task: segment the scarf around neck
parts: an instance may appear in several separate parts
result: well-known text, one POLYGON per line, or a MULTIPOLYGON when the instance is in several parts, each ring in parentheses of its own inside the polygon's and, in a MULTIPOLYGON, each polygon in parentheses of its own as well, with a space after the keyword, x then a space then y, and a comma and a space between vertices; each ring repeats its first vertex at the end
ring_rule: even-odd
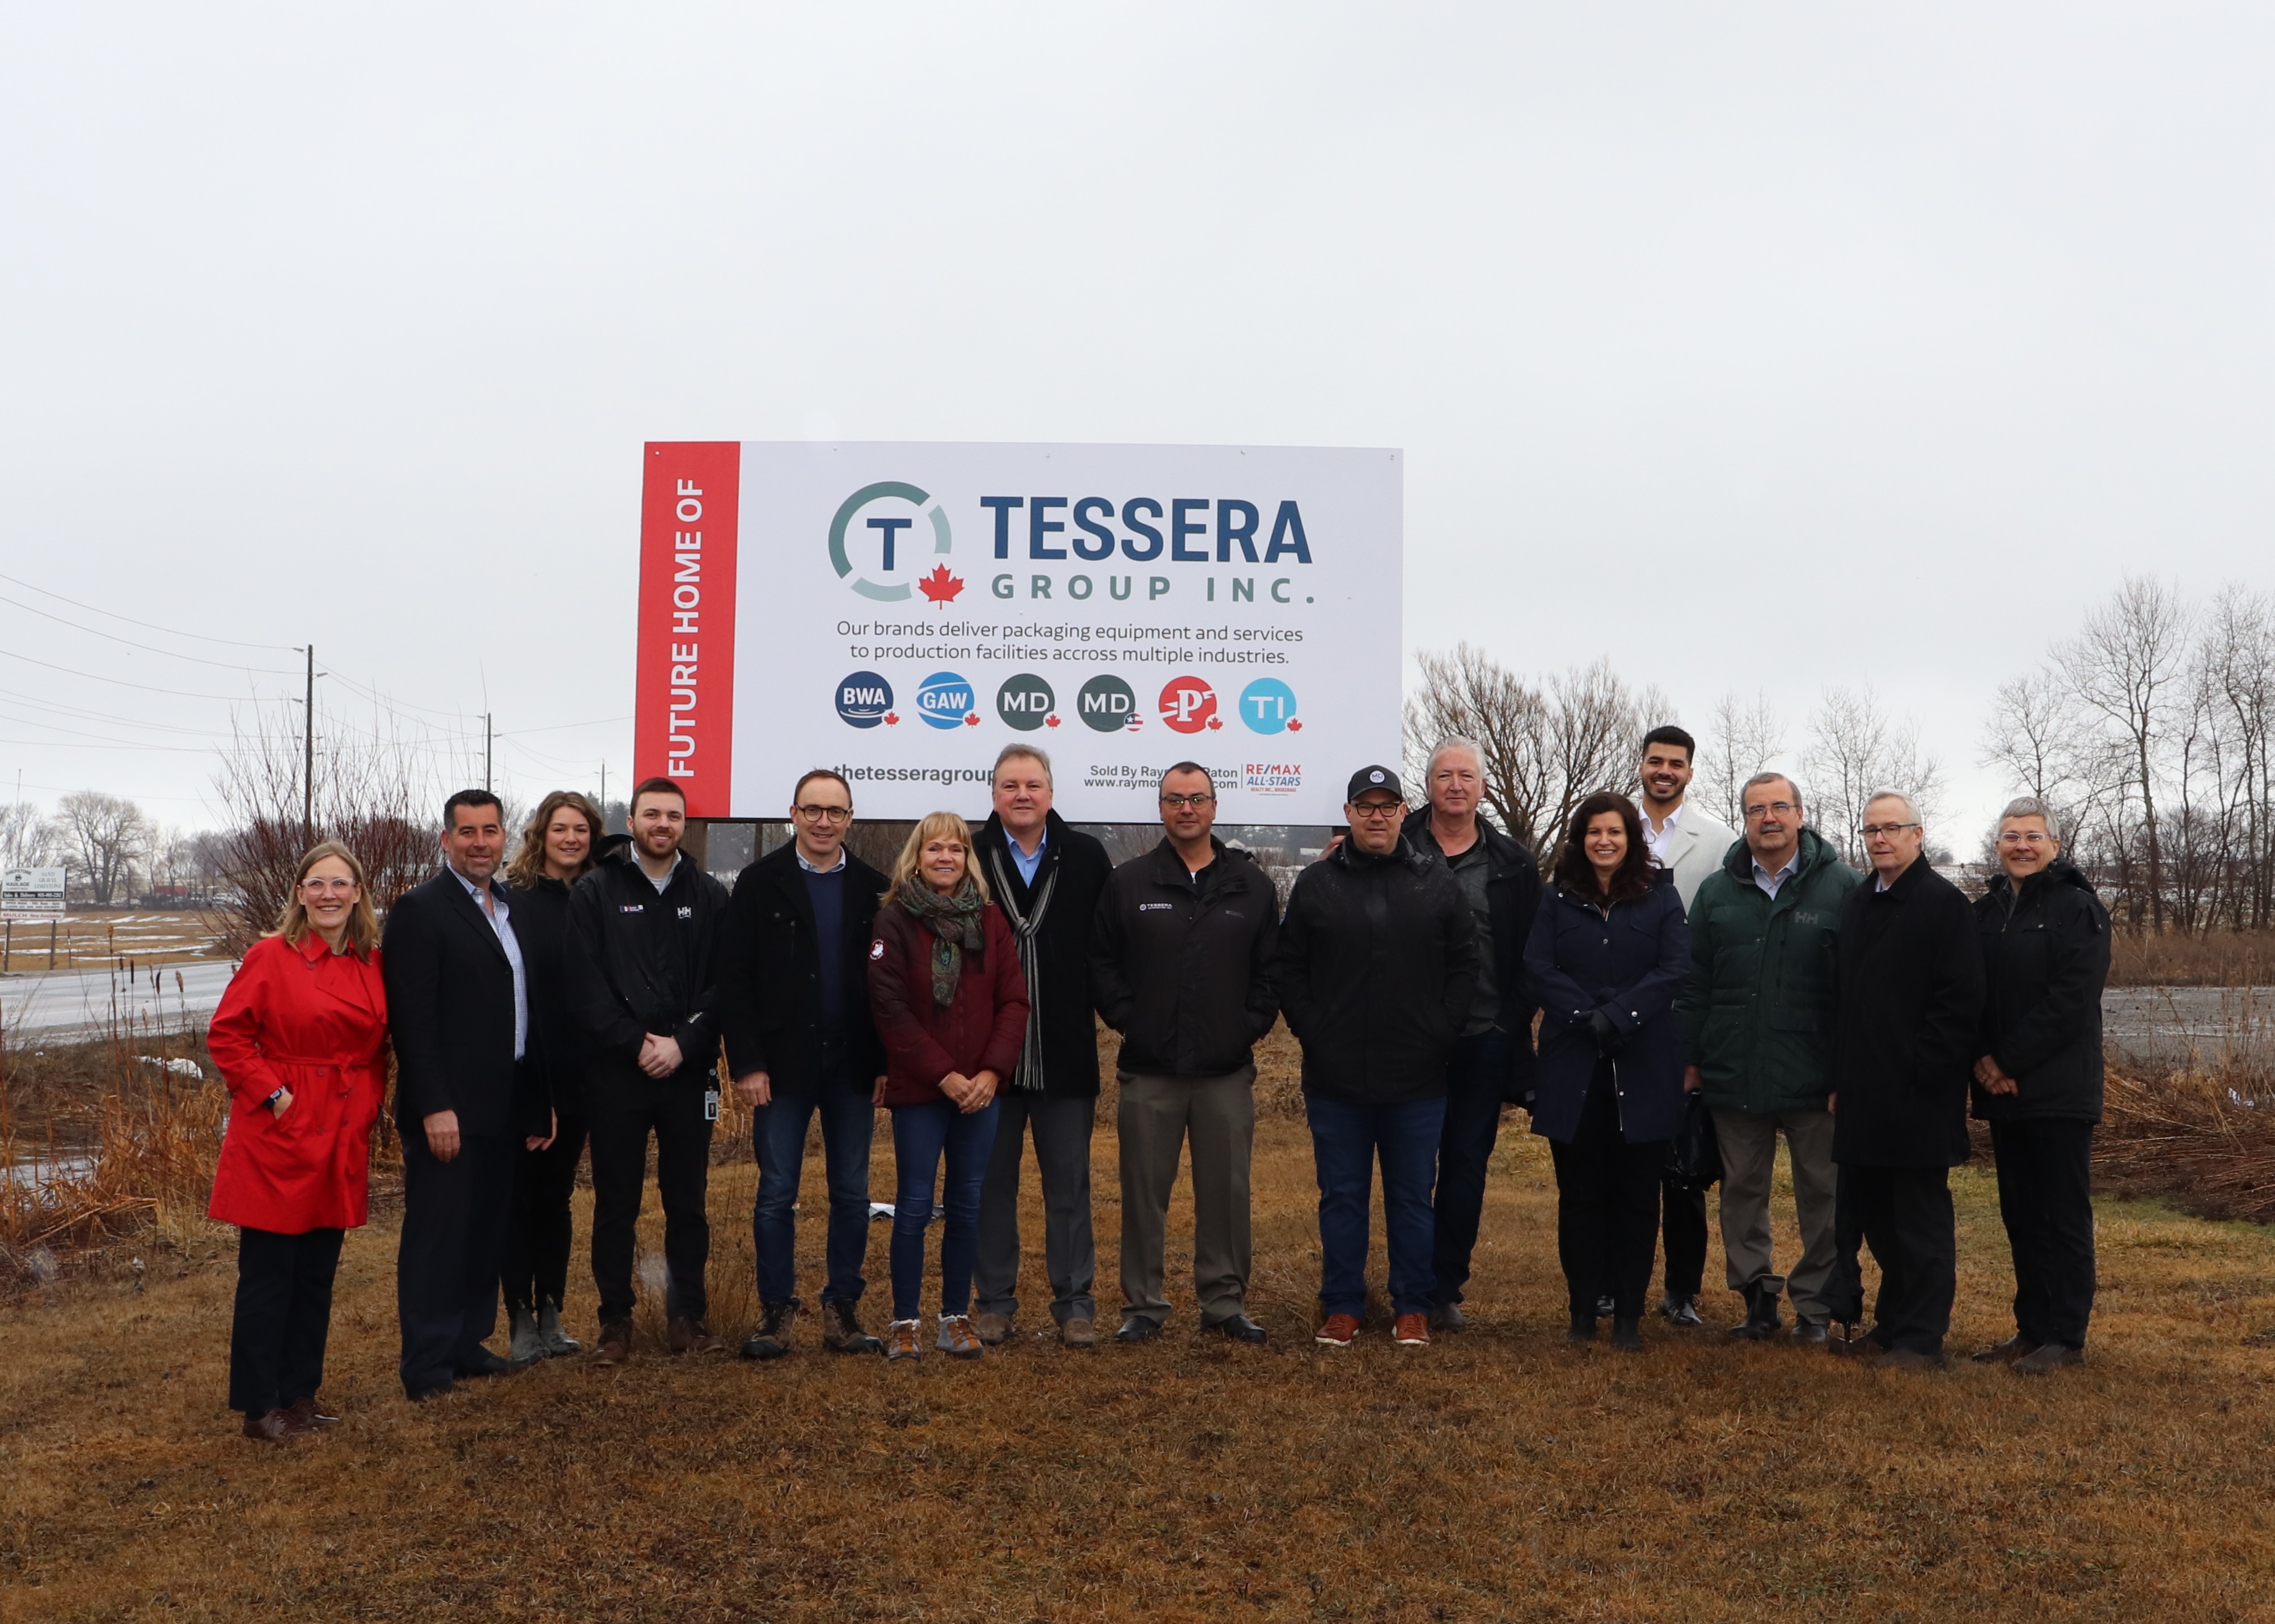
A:
POLYGON ((974 880, 967 873, 952 894, 942 895, 918 879, 905 888, 897 900, 908 913, 932 931, 935 938, 932 956, 933 991, 935 1007, 945 1008, 952 1003, 960 975, 964 951, 980 952, 984 940, 980 918, 984 901, 974 880))

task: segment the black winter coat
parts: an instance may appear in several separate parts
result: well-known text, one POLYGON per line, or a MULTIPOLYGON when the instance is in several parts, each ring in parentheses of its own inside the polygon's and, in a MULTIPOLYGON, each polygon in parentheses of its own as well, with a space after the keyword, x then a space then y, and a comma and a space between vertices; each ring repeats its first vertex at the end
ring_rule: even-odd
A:
POLYGON ((1253 1044, 1271 1030, 1279 1008, 1272 971, 1277 936, 1277 894, 1272 881, 1246 853, 1214 842, 1215 859, 1198 888, 1167 837, 1153 850, 1115 867, 1100 895, 1091 948, 1092 991, 1100 1016, 1123 1037, 1116 1065, 1122 1072, 1197 1076, 1221 1075, 1251 1063, 1253 1044))
POLYGON ((2007 874, 1999 873, 1973 906, 1985 975, 1986 995, 1972 1055, 1991 1054, 2020 1087, 2013 1095, 1992 1095, 1973 1085, 1973 1115, 1991 1122, 2063 1118, 2098 1122, 2102 1116, 2104 1084, 2101 1001, 2111 957, 2111 923, 2090 881, 2067 860, 2058 860, 2023 882, 2018 895, 2007 874))
POLYGON ((1617 1030, 1621 1047, 1611 1061, 1621 1137, 1629 1144, 1674 1140, 1682 1116, 1684 1036, 1673 1004, 1691 961, 1689 932, 1680 895, 1669 872, 1657 869, 1644 895, 1603 908, 1593 898, 1552 885, 1536 918, 1526 949, 1527 973, 1543 1014, 1532 1131, 1560 1144, 1574 1141, 1601 1053, 1592 1018, 1599 1013, 1617 1030))
MULTIPOLYGON (((718 940, 717 1009, 731 1076, 765 1071, 774 1089, 805 1095, 823 1081, 819 940, 810 891, 793 842, 786 843, 743 869, 726 903, 718 940)), ((874 1026, 868 988, 869 948, 886 876, 845 850, 839 969, 845 1053, 843 1084, 867 1096, 886 1069, 884 1048, 874 1026)))
POLYGON ((1835 1104, 1834 1161, 1858 1166, 1931 1167, 1960 1165, 1969 1158, 1965 1106, 1984 993, 1983 963, 1972 911, 1963 893, 1937 874, 1924 857, 1913 862, 1886 893, 1869 874, 1844 903, 1836 945, 1836 1014, 1830 1077, 1835 1104))
POLYGON ((682 1076, 713 1072, 719 1046, 715 1006, 716 940, 729 894, 691 859, 680 860, 661 895, 632 857, 602 861, 579 881, 571 898, 570 980, 575 1011, 593 1054, 628 1063, 635 1061, 644 1038, 650 1033, 675 1038, 683 1054, 682 1076))
POLYGON ((1035 973, 1028 981, 1032 1032, 1043 1074, 1044 1093, 1050 1097, 1093 1097, 1099 1092, 1098 1040, 1091 986, 1091 948, 1099 901, 1113 869, 1102 843, 1066 824, 1054 812, 1047 814, 1047 836, 1032 888, 1022 881, 999 816, 992 815, 975 835, 976 850, 992 895, 1017 937, 1040 906, 1042 923, 1033 927, 1035 973))
POLYGON ((587 1045, 571 1013, 571 1003, 567 978, 571 886, 541 874, 529 887, 510 886, 510 922, 524 958, 533 1022, 541 1024, 541 1040, 535 1047, 554 1107, 567 1115, 584 1111, 583 1055, 587 1045))
POLYGON ((1402 835, 1392 854, 1363 853, 1349 838, 1297 877, 1281 927, 1275 975, 1285 1015, 1303 1049, 1302 1087, 1327 1099, 1357 1105, 1391 1105, 1443 1097, 1448 1061, 1475 1001, 1479 956, 1475 922, 1457 882, 1441 859, 1421 851, 1402 835))
MULTIPOLYGON (((1523 952, 1539 903, 1542 888, 1535 855, 1479 813, 1477 822, 1488 852, 1487 897, 1492 957, 1500 1008, 1499 1025, 1510 1037, 1510 1072, 1503 1094, 1509 1103, 1522 1103, 1533 1090, 1535 1073, 1533 1024, 1538 1008, 1524 971, 1523 952)), ((1426 851, 1433 849, 1416 838, 1428 830, 1429 808, 1425 806, 1410 812, 1402 828, 1405 835, 1426 851)))

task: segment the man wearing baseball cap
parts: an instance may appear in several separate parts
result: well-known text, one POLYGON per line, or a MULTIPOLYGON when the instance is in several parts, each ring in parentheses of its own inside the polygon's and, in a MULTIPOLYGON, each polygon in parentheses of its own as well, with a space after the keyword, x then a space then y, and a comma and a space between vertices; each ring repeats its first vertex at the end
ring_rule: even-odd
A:
POLYGON ((1351 776, 1345 809, 1350 836, 1296 879, 1280 933, 1277 976, 1282 1011, 1303 1049, 1302 1085, 1315 1150, 1322 1250, 1320 1344, 1349 1347, 1363 1319, 1373 1167, 1381 1165, 1394 1341, 1406 1347, 1426 1344, 1434 1279, 1432 1192, 1445 1112, 1448 1063, 1475 1000, 1479 957, 1475 920, 1445 860, 1419 850, 1401 832, 1406 809, 1402 782, 1392 769, 1376 765, 1351 776))

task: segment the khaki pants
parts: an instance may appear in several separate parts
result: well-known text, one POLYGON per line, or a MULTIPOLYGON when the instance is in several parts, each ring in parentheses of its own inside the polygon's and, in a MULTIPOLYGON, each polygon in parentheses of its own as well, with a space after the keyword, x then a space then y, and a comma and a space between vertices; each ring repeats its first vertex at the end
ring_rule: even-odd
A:
POLYGON ((1190 1138, 1194 1212, 1194 1284, 1203 1325, 1213 1325, 1242 1312, 1251 1265, 1251 1167, 1255 1118, 1252 1064, 1227 1074, 1196 1077, 1120 1073, 1117 1117, 1121 1190, 1121 1280, 1123 1322, 1140 1318, 1160 1326, 1169 1313, 1163 1286, 1167 1212, 1179 1163, 1181 1146, 1190 1138))
POLYGON ((1836 1256, 1833 1118, 1823 1107, 1762 1114, 1716 1109, 1713 1114, 1724 1169, 1720 1203, 1720 1225, 1726 1250, 1727 1283, 1735 1292, 1757 1284, 1776 1287, 1788 1295, 1798 1319, 1821 1324, 1830 1317, 1825 1294, 1836 1256), (1774 1272, 1769 1207, 1779 1130, 1783 1129, 1788 1144, 1803 1252, 1789 1278, 1774 1272))

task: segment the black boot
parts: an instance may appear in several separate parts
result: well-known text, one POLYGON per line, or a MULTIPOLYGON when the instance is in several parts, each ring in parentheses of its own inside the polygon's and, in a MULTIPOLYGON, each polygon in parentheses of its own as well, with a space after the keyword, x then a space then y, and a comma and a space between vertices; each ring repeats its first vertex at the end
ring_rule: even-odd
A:
POLYGON ((1644 1345, 1639 1332, 1639 1318, 1623 1318, 1614 1317, 1611 1341, 1613 1348, 1623 1352, 1642 1352, 1644 1345))
POLYGON ((1597 1339, 1597 1318, 1591 1310, 1574 1310, 1571 1313, 1566 1340, 1570 1342, 1591 1342, 1597 1339))
POLYGON ((1779 1287, 1757 1282, 1745 1288, 1748 1312, 1745 1320, 1728 1333, 1732 1337, 1763 1341, 1777 1335, 1781 1328, 1779 1287))

